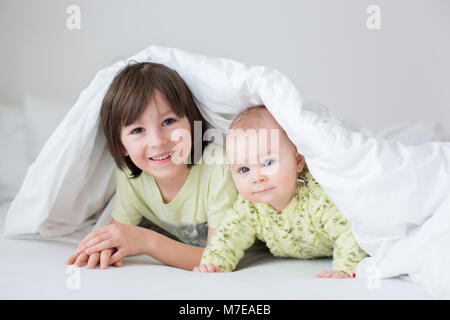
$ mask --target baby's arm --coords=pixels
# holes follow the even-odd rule
[[[193,271],[206,272],[228,272],[234,270],[243,255],[245,250],[249,248],[254,242],[256,238],[256,230],[249,213],[250,209],[247,202],[238,199],[233,208],[229,210],[214,234],[209,241],[201,259],[200,266],[194,268]]]
[[[333,242],[333,270],[341,272],[351,277],[355,276],[356,265],[367,255],[358,245],[353,235],[350,222],[342,216],[336,207],[329,205],[325,210],[322,219],[326,233]],[[327,274],[321,276],[324,277],[328,277]]]
[[[194,267],[193,272],[214,273],[224,272],[224,271],[213,264],[211,263],[207,263],[209,264],[202,264],[198,266]]]

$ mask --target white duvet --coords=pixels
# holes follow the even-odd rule
[[[45,145],[36,161],[30,167],[23,184],[8,212],[5,228],[5,236],[25,238],[44,238],[75,242],[92,229],[93,224],[104,224],[108,222],[115,185],[113,172],[114,163],[106,148],[106,142],[99,126],[99,111],[103,97],[115,74],[131,60],[162,63],[176,70],[190,87],[206,120],[224,132],[235,115],[248,106],[264,103],[305,157],[311,172],[336,204],[344,216],[351,220],[354,234],[359,244],[370,256],[358,264],[357,275],[371,277],[387,277],[406,275],[425,286],[430,293],[439,298],[450,298],[450,278],[446,269],[450,261],[450,142],[433,142],[412,146],[393,141],[373,138],[351,130],[322,107],[306,99],[286,77],[275,70],[264,67],[251,67],[226,59],[210,58],[173,49],[151,46],[126,61],[119,62],[99,72],[91,83],[81,94],[78,100]]]

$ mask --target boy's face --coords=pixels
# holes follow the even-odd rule
[[[295,146],[289,139],[273,118],[267,118],[260,122],[260,127],[256,129],[245,130],[239,129],[229,130],[227,134],[226,149],[228,161],[234,182],[239,193],[246,199],[252,202],[261,202],[271,205],[274,209],[281,210],[286,207],[296,189],[298,173],[302,171],[305,163],[304,158],[297,151]]]
[[[152,175],[157,179],[170,179],[176,177],[181,170],[186,170],[187,166],[185,162],[190,153],[191,147],[191,125],[186,117],[180,118],[174,113],[165,98],[160,92],[156,91],[154,98],[147,106],[145,110],[139,118],[133,123],[121,129],[121,140],[125,149],[124,155],[129,156],[135,165],[142,170]]]

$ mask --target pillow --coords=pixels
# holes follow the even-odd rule
[[[24,106],[26,124],[30,133],[31,146],[30,151],[31,159],[34,161],[44,145],[50,136],[69,110],[72,104],[66,101],[61,101],[53,99],[48,99],[27,94],[25,97]]]
[[[12,106],[0,105],[0,148],[2,155],[0,158],[0,201],[12,199],[18,191],[26,173],[28,167],[31,161],[29,150],[29,134],[27,130],[22,107]]]

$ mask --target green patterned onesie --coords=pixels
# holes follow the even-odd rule
[[[232,208],[228,212],[210,239],[201,259],[201,264],[212,263],[225,271],[231,271],[235,269],[245,250],[251,246],[257,238],[264,242],[275,256],[305,259],[333,256],[333,269],[352,275],[355,271],[356,265],[367,255],[357,244],[352,234],[350,222],[343,217],[335,206],[309,172],[305,171],[302,175],[303,180],[299,180],[296,192],[286,208],[280,212],[274,209],[268,204],[249,202],[239,195]]]

